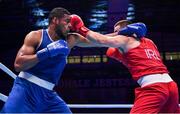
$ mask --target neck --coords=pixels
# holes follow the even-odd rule
[[[59,38],[55,31],[54,27],[50,26],[48,28],[48,33],[52,40],[55,40],[53,41],[59,40]]]

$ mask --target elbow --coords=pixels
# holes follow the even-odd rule
[[[14,65],[15,71],[18,72],[22,71],[22,66],[19,64],[15,62]]]

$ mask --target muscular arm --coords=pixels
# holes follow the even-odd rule
[[[114,36],[118,35],[118,32],[114,32],[114,33],[105,34],[105,35],[113,37]]]
[[[30,32],[25,38],[23,46],[19,49],[21,50],[19,50],[14,63],[15,70],[18,72],[29,69],[30,68],[37,64],[39,62],[36,54],[35,53],[35,49],[38,45],[40,40],[40,36],[38,39],[38,35],[39,35],[37,31],[32,31],[34,32]]]
[[[70,33],[68,36],[68,43],[70,48],[74,47],[72,46],[85,47],[98,47],[100,46],[92,42],[83,36],[77,33]]]
[[[127,43],[129,39],[129,37],[127,36],[123,36],[119,34],[124,33],[126,35],[131,35],[136,31],[137,32],[141,33],[142,30],[145,34],[144,30],[145,26],[141,27],[140,25],[143,25],[139,23],[133,24],[129,27],[124,29],[123,31],[119,31],[118,34],[120,35],[114,36],[114,34],[104,35],[100,34],[96,32],[94,32],[90,30],[86,27],[85,27],[84,23],[81,18],[77,15],[71,15],[71,22],[72,30],[75,31],[85,37],[93,43],[100,46],[105,47],[113,47],[118,48],[116,47],[124,48]],[[142,28],[143,29],[139,32],[137,26],[141,28],[140,29]],[[140,34],[141,36],[138,38],[143,37],[144,34]],[[134,32],[133,32],[129,30],[133,30]]]
[[[128,40],[129,39],[125,36],[120,35],[114,36],[103,35],[96,32],[91,31],[90,30],[87,34],[86,38],[97,45],[99,45],[105,47],[116,47],[114,48],[120,47],[124,47],[125,43],[126,44]]]

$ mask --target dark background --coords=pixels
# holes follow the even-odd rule
[[[37,26],[37,21],[47,18],[48,12],[55,7],[63,7],[69,10],[72,14],[74,13],[80,15],[83,19],[86,25],[91,29],[98,32],[104,33],[113,32],[113,26],[119,19],[125,19],[129,16],[132,17],[132,21],[137,22],[142,21],[147,25],[148,31],[147,36],[155,42],[161,53],[164,63],[168,67],[171,76],[177,83],[180,87],[180,38],[179,32],[180,18],[180,5],[179,1],[173,0],[97,0],[17,0],[19,1],[11,0],[0,0],[0,61],[17,74],[14,70],[13,65],[16,54],[23,42],[25,35],[32,30],[35,30],[45,28],[45,26]],[[102,57],[100,63],[89,63],[67,64],[59,84],[55,89],[62,98],[69,104],[132,104],[134,99],[134,88],[138,86],[131,78],[131,76],[128,71],[123,65],[112,59],[108,58],[107,62],[103,62]],[[69,56],[82,56],[100,55],[101,58],[104,54],[105,56],[106,48],[79,48],[75,47]],[[1,71],[0,74],[0,92],[6,95],[10,92],[14,80]],[[131,109],[72,109],[73,112],[127,112]],[[38,16],[31,12],[34,10],[40,8],[45,10],[44,16]],[[176,55],[176,59],[167,59],[168,53]],[[94,19],[93,14],[102,14],[106,16],[102,17],[95,17],[96,21],[90,21]],[[136,10],[128,10],[129,6],[133,6]],[[0,100],[0,106],[2,107],[4,103]],[[129,11],[134,13],[131,15],[127,15]],[[98,24],[98,20],[102,20]]]

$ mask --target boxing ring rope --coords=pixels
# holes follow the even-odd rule
[[[0,62],[0,69],[2,70],[14,79],[18,76],[15,74],[8,68]]]
[[[71,108],[130,108],[134,105],[130,104],[69,104],[67,105]],[[8,68],[0,62],[0,69],[6,73],[14,79],[18,76],[14,73]],[[5,94],[0,93],[0,100],[4,102],[6,102],[6,101],[8,97],[9,96],[3,95]],[[180,103],[179,106],[180,108]]]
[[[69,104],[67,105],[71,108],[130,108],[134,105],[130,104]]]
[[[0,100],[4,102],[7,102],[5,101],[9,98],[7,96],[1,93],[0,94]]]

